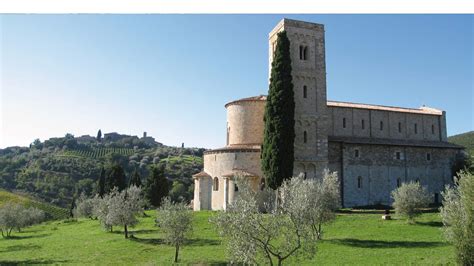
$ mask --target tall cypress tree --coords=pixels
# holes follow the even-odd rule
[[[117,187],[119,191],[123,190],[126,186],[126,180],[125,173],[123,169],[119,164],[115,164],[111,169],[105,181],[105,192],[108,193],[115,187]]]
[[[145,194],[145,197],[149,202],[152,206],[158,207],[161,205],[162,199],[168,195],[170,189],[170,185],[165,175],[165,167],[163,164],[158,166],[153,167],[151,173],[148,177],[146,181],[144,190]]]
[[[105,169],[102,167],[100,175],[98,182],[98,185],[97,192],[101,198],[103,197],[106,192],[105,191],[105,178],[106,172],[105,174]]]
[[[262,170],[266,179],[266,184],[273,189],[277,189],[282,184],[283,180],[291,178],[293,174],[294,152],[294,142],[295,134],[294,129],[295,121],[294,119],[295,107],[293,86],[291,73],[290,42],[284,30],[278,34],[276,47],[272,64],[269,91],[265,108],[264,119],[264,139],[262,147]]]
[[[135,169],[135,170],[132,175],[129,182],[129,187],[133,186],[140,187],[142,185],[141,178],[139,174],[138,169]]]

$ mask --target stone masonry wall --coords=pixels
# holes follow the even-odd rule
[[[392,201],[390,194],[397,186],[397,182],[419,181],[421,185],[426,186],[434,201],[436,192],[440,201],[439,193],[443,190],[445,185],[452,183],[451,170],[452,163],[458,150],[454,149],[428,148],[378,145],[360,145],[335,142],[330,142],[329,159],[330,171],[338,171],[340,177],[343,182],[343,198],[345,207],[360,206],[378,204],[390,205]],[[357,186],[359,176],[361,180],[361,187]],[[397,159],[397,152],[400,152],[400,159]],[[357,152],[359,157],[355,156]]]
[[[241,101],[227,106],[227,119],[228,141],[227,145],[244,144],[260,145],[263,143],[264,125],[263,116],[264,118],[265,101]]]

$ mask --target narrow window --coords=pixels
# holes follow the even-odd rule
[[[416,135],[418,132],[417,125],[415,122],[414,127],[414,131]]]
[[[396,155],[396,159],[399,160],[401,159],[401,152],[398,152],[397,150]]]
[[[301,45],[299,47],[299,56],[300,60],[303,60],[304,47]]]
[[[402,124],[400,121],[398,124],[398,130],[400,134],[402,131]]]
[[[303,60],[308,60],[308,48],[309,47],[305,46],[303,52]]]
[[[303,133],[303,137],[304,143],[307,143],[307,133],[305,130]]]
[[[426,159],[427,161],[431,161],[431,154],[429,153],[426,154]]]
[[[398,189],[401,185],[401,179],[399,178],[397,178],[397,187]]]
[[[234,191],[237,192],[239,191],[237,184],[235,184],[234,187]]]
[[[346,128],[346,118],[343,118],[343,128]]]
[[[355,149],[354,154],[355,158],[359,158],[360,154],[359,153],[359,149]]]
[[[434,193],[434,202],[435,204],[439,204],[439,194],[438,193]]]
[[[435,134],[435,129],[434,125],[431,125],[431,128],[432,134]]]
[[[361,125],[362,129],[365,129],[365,120],[362,119],[361,121]]]
[[[383,121],[380,121],[380,130],[383,130]]]
[[[218,191],[219,189],[219,181],[217,177],[215,177],[213,181],[213,191]]]
[[[362,178],[360,175],[357,180],[357,185],[359,189],[362,188]]]
[[[307,98],[307,86],[303,86],[303,97],[306,98]]]

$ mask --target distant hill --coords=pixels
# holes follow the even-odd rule
[[[4,190],[0,190],[0,206],[1,206],[9,202],[20,204],[26,207],[35,207],[44,211],[46,214],[47,219],[63,219],[67,218],[69,214],[67,209],[62,208],[36,200],[32,199],[27,196],[16,194]]]
[[[460,145],[466,148],[466,151],[472,156],[474,156],[474,131],[464,133],[448,137],[448,141],[455,144]]]
[[[53,138],[44,141],[36,140],[28,147],[10,147],[0,150],[0,188],[11,191],[20,191],[46,202],[68,209],[73,199],[82,193],[93,195],[96,189],[97,180],[103,167],[107,170],[108,166],[119,163],[124,169],[128,179],[136,168],[139,172],[143,183],[149,174],[152,166],[161,163],[166,165],[165,174],[173,185],[179,187],[178,195],[171,195],[188,201],[192,199],[193,193],[193,184],[192,175],[202,170],[203,164],[202,156],[205,149],[201,148],[174,147],[164,145],[145,133],[142,138],[111,132],[113,133],[105,133],[103,138],[98,138],[87,135],[76,137],[67,133],[65,137]]]

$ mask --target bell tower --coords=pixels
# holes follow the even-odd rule
[[[294,88],[295,112],[295,149],[294,176],[302,174],[309,178],[322,177],[323,170],[328,167],[328,134],[329,120],[327,106],[325,52],[325,42],[324,25],[287,19],[283,19],[277,25],[269,34],[269,73],[271,73],[271,65],[273,58],[273,53],[276,46],[277,37],[277,33],[285,30],[290,41],[290,53],[292,64],[292,76]]]

